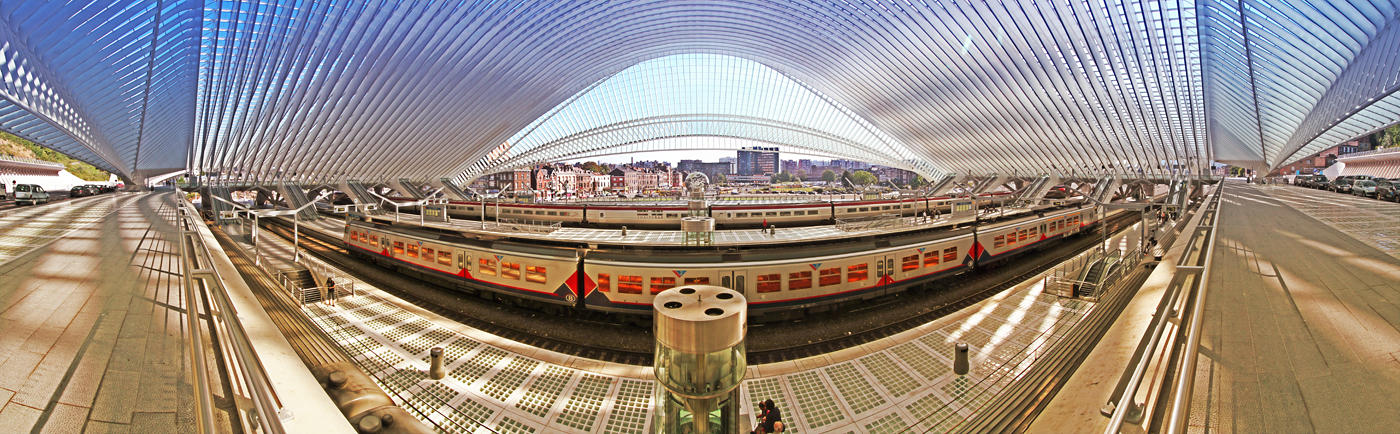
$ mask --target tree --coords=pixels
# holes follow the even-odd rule
[[[710,181],[714,184],[724,184],[728,181],[726,175],[718,172],[712,180]]]
[[[825,182],[830,183],[836,181],[836,173],[830,169],[825,169],[820,178]]]
[[[915,176],[913,180],[908,184],[912,188],[920,188],[928,184],[928,181],[921,176]]]
[[[772,179],[774,183],[783,182],[794,182],[800,180],[790,172],[785,171],[775,174]]]
[[[1379,137],[1378,144],[1382,147],[1388,148],[1400,146],[1400,124],[1393,125],[1383,130],[1377,134]]]
[[[858,170],[851,175],[852,182],[859,185],[869,185],[878,182],[878,178],[870,172],[862,170]]]

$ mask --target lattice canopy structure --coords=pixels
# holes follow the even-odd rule
[[[556,1],[451,2],[272,0],[178,0],[65,2],[18,0],[0,2],[0,128],[130,177],[152,170],[184,168],[231,178],[310,180],[470,177],[481,171],[550,158],[641,149],[645,139],[717,132],[841,155],[857,150],[876,160],[928,174],[1097,171],[1154,174],[1182,165],[1198,169],[1213,159],[1268,168],[1400,120],[1400,1],[866,1]],[[647,65],[677,58],[712,58],[694,70],[760,70],[705,84],[710,89],[750,89],[761,80],[785,85],[755,93],[765,105],[791,107],[796,114],[747,108],[714,111],[713,101],[697,98],[676,109],[620,110],[589,122],[560,122],[589,99],[627,101],[626,92],[688,92],[684,72],[647,71]],[[580,128],[539,133],[549,123]],[[839,113],[839,123],[817,119]],[[614,95],[593,94],[610,86]]]

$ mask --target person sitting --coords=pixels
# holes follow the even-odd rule
[[[759,426],[754,432],[758,434],[765,434],[786,431],[782,423],[781,414],[771,399],[768,399],[759,404],[762,411],[759,417]]]

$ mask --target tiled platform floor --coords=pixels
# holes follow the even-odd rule
[[[0,301],[0,432],[191,432],[189,405],[190,389],[184,354],[178,248],[165,240],[173,238],[172,209],[162,206],[167,195],[122,195],[117,198],[102,196],[11,211],[0,219]]]
[[[1261,187],[1229,183],[1223,199],[1220,226],[1206,306],[1192,415],[1192,432],[1396,432],[1400,426],[1400,327],[1400,263],[1393,243],[1400,206],[1352,196],[1288,186]]]
[[[1379,250],[1400,259],[1400,203],[1382,201],[1356,196],[1282,185],[1259,187],[1260,190],[1279,202]],[[1248,200],[1248,195],[1240,195],[1241,200]]]
[[[338,306],[306,305],[307,312],[398,399],[445,430],[486,432],[478,423],[500,432],[650,432],[650,406],[656,385],[648,368],[607,364],[526,347],[469,328],[413,306],[362,281],[354,281],[360,296],[342,300]],[[1092,304],[1042,294],[1037,283],[1022,285],[965,311],[875,343],[809,359],[751,367],[744,388],[745,405],[771,398],[782,407],[793,432],[898,432],[908,427],[945,430],[956,426],[998,392],[1092,308]],[[961,378],[951,372],[951,356],[955,342],[968,342],[973,356],[973,372]],[[427,380],[428,350],[435,346],[445,347],[448,377],[441,381]],[[261,248],[264,254],[287,257],[291,246],[268,237]]]

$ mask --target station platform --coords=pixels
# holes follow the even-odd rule
[[[1400,204],[1287,185],[1256,186],[1237,181],[1225,182],[1202,322],[1187,428],[1190,432],[1394,432],[1400,421],[1400,344]],[[1114,389],[1146,331],[1171,277],[1169,271],[1163,281],[1155,273],[1056,397],[1030,428],[1035,432],[1104,432],[1110,421],[1100,411],[1119,392]]]
[[[537,348],[477,330],[400,299],[393,288],[380,288],[352,276],[336,277],[338,285],[353,284],[355,295],[341,298],[334,307],[318,302],[302,304],[303,310],[404,408],[448,432],[650,432],[652,399],[659,385],[653,379],[651,367],[610,363]],[[750,412],[760,400],[773,399],[783,411],[791,432],[863,432],[949,431],[964,423],[1031,367],[1034,362],[1094,310],[1097,304],[1043,293],[1042,274],[964,310],[878,341],[815,357],[749,367],[741,398]],[[292,247],[287,241],[263,234],[257,248],[267,270],[291,268]],[[447,377],[439,381],[427,379],[430,347],[444,347]],[[951,369],[955,343],[971,346],[971,372],[958,376]],[[334,268],[304,252],[300,257],[305,267]],[[249,252],[246,237],[233,237]],[[1131,242],[1117,237],[1107,243],[1125,244]]]
[[[158,196],[122,193],[10,210],[0,216],[0,427],[9,432],[192,432],[190,377],[185,354],[179,254],[172,222],[174,212]]]
[[[678,229],[664,230],[629,229],[625,233],[619,229],[572,227],[547,228],[539,226],[502,224],[489,220],[484,223],[478,220],[455,219],[450,222],[421,222],[418,215],[404,214],[397,219],[392,214],[366,215],[377,221],[398,223],[493,237],[507,237],[567,242],[618,245],[687,245],[686,234]],[[970,225],[975,218],[971,216],[952,218],[947,213],[932,217],[897,217],[886,224],[856,229],[843,229],[834,225],[822,225],[791,227],[777,227],[771,232],[764,229],[728,229],[713,231],[713,246],[740,246],[827,241],[928,229]],[[343,221],[322,219],[315,222],[305,223],[325,232],[336,234],[343,232]],[[982,218],[1013,218],[1033,215],[1035,211],[1027,207],[986,214]]]
[[[1400,339],[1400,204],[1292,186],[1256,186],[1229,184],[1222,200],[1221,228],[1206,303],[1191,425],[1211,431],[1262,432],[1383,432],[1400,428],[1400,423]]]

